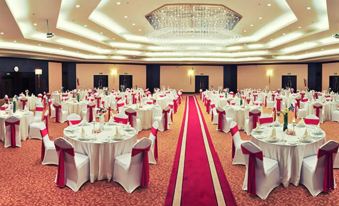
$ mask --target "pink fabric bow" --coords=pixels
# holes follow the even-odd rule
[[[262,113],[260,112],[249,112],[249,116],[252,117],[252,122],[253,126],[252,129],[255,129],[257,127],[257,123],[260,115]]]
[[[48,129],[46,128],[42,130],[40,130],[41,138],[42,136],[41,147],[41,161],[43,161],[45,154],[45,147],[43,139],[47,134],[48,136]]]
[[[143,187],[147,187],[149,182],[149,167],[148,152],[150,148],[150,145],[149,147],[141,149],[133,148],[132,151],[132,157],[141,153],[142,153],[143,159],[142,173],[140,182],[140,186]]]
[[[238,125],[235,125],[234,127],[230,129],[230,130],[232,137],[232,159],[234,159],[235,153],[235,147],[234,140],[234,136],[238,131],[239,133]]]
[[[20,120],[13,122],[9,122],[5,121],[5,125],[6,127],[8,126],[10,127],[11,143],[11,147],[14,148],[16,147],[16,128],[15,130],[16,125],[19,125],[20,124]]]
[[[89,114],[89,117],[88,122],[92,122],[94,118],[93,115],[93,110],[95,106],[96,105],[87,105],[87,112],[89,112],[88,116]]]
[[[128,117],[128,122],[130,123],[131,127],[135,126],[133,125],[134,121],[133,122],[134,118],[134,115],[136,118],[137,114],[136,112],[131,112],[125,111],[125,113]]]
[[[164,120],[164,131],[168,130],[168,111],[169,113],[170,109],[165,109],[163,110]]]
[[[222,131],[223,125],[223,121],[224,123],[223,118],[224,120],[224,115],[226,115],[226,113],[223,109],[222,111],[218,110],[217,109],[218,117],[218,130],[221,131]]]
[[[158,159],[158,148],[157,137],[158,129],[157,129],[153,127],[151,129],[151,134],[155,137],[154,148],[154,156],[157,161]]]
[[[319,118],[320,118],[320,114],[322,107],[322,105],[313,105],[313,109],[314,108],[316,112],[316,116]]]
[[[75,156],[74,149],[72,148],[61,148],[55,144],[56,150],[58,153],[59,160],[58,164],[58,168],[57,175],[56,183],[58,187],[65,187],[66,183],[66,174],[67,170],[65,170],[65,158],[66,154],[68,154],[74,157]]]
[[[114,117],[114,122],[123,124],[127,124],[128,122],[128,118]]]
[[[26,99],[21,99],[20,101],[22,104],[22,109],[23,111],[25,107],[28,100]]]

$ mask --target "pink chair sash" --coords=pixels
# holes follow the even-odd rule
[[[301,102],[305,102],[303,103],[308,102],[308,99],[307,98],[303,98],[302,100],[301,98]]]
[[[164,117],[164,131],[168,130],[168,114],[170,111],[170,109],[164,109],[162,113],[163,113]]]
[[[125,113],[128,117],[128,121],[130,124],[132,128],[134,126],[133,123],[134,116],[137,116],[137,112],[131,112],[125,111]]]
[[[142,153],[143,159],[143,164],[141,178],[140,186],[143,187],[147,187],[149,182],[149,167],[148,152],[150,148],[150,145],[149,147],[141,149],[133,148],[132,151],[132,157],[141,153]]]
[[[301,97],[301,100],[303,100],[305,96],[305,93],[303,92],[300,93]]]
[[[304,120],[305,124],[310,125],[318,125],[320,121],[321,120],[317,119],[304,118]]]
[[[272,123],[274,121],[273,117],[259,117],[259,123],[262,124]]]
[[[158,129],[157,129],[153,127],[152,126],[151,131],[152,135],[155,137],[154,148],[154,156],[157,161],[158,159],[158,145],[157,140],[158,136],[157,138]]]
[[[316,115],[319,119],[320,117],[320,113],[323,106],[321,105],[313,105],[313,107],[315,110]]]
[[[41,147],[41,161],[43,161],[45,154],[45,147],[43,139],[47,134],[48,136],[48,131],[47,126],[45,129],[41,130],[40,129],[41,138],[42,136]]]
[[[16,128],[15,130],[16,125],[19,125],[20,124],[20,120],[13,122],[9,122],[5,121],[5,125],[6,127],[9,126],[10,128],[11,143],[11,147],[14,148],[16,147]]]
[[[256,159],[263,160],[263,155],[262,151],[261,151],[254,153],[248,150],[244,147],[241,144],[241,147],[243,154],[248,155],[249,155],[248,167],[247,182],[247,192],[251,194],[256,195],[256,173],[255,169],[256,163]]]
[[[114,122],[123,124],[127,124],[128,122],[128,118],[114,117]]]
[[[223,110],[224,111],[217,110],[218,116],[218,130],[221,131],[222,131],[223,125],[223,121],[224,123],[223,118],[225,114],[226,116],[226,112]]]
[[[206,101],[206,112],[209,113],[210,113],[210,107],[211,101],[212,100],[208,99]]]
[[[6,110],[8,106],[6,106],[4,105],[0,107],[1,112],[2,111]]]
[[[9,98],[7,97],[5,97],[4,100],[6,104],[9,104]]]
[[[55,109],[55,115],[57,124],[58,123],[60,123],[61,108],[61,105],[53,105]]]
[[[137,95],[134,93],[132,93],[132,104],[136,104],[137,102],[137,100],[135,96]]]
[[[257,94],[253,94],[254,101],[256,101],[258,95]]]
[[[250,98],[246,98],[247,105],[248,104],[250,104]]]
[[[173,100],[173,105],[174,107],[173,106],[174,112],[175,113],[177,113],[178,105],[178,99],[174,99],[176,100]]]
[[[275,99],[275,94],[272,94],[272,101],[276,100]]]
[[[238,132],[239,132],[238,126],[237,124],[232,128],[230,130],[232,137],[232,159],[234,159],[235,153],[235,148],[234,139],[234,135]]]
[[[95,97],[97,104],[98,109],[100,107],[100,103],[101,97]]]
[[[252,117],[252,121],[253,125],[252,129],[255,129],[257,127],[257,123],[259,119],[259,117],[261,114],[261,112],[256,113],[252,112],[249,112],[249,116]]]
[[[89,112],[88,116],[89,114],[88,118],[89,116],[88,122],[92,122],[94,119],[93,114],[93,110],[95,106],[96,105],[87,105],[87,112]]]
[[[334,158],[338,151],[338,144],[334,142],[332,143],[337,145],[333,148],[329,150],[326,150],[322,148],[319,149],[318,152],[317,156],[319,160],[319,158],[324,156],[324,164],[323,183],[323,192],[327,192],[331,189],[334,189],[334,175],[333,170]],[[327,144],[331,144],[331,141],[330,143]]]
[[[56,183],[58,187],[65,187],[66,183],[66,173],[67,171],[65,169],[65,157],[66,153],[74,157],[75,155],[74,150],[73,148],[69,148],[65,149],[66,148],[60,148],[59,146],[55,145],[57,151],[59,155],[58,154],[59,159],[58,164],[58,170],[57,174]]]
[[[276,98],[276,104],[277,102],[276,106],[277,112],[280,112],[281,110],[281,103],[282,99],[280,98]]]
[[[76,125],[80,124],[81,120],[69,120],[68,123],[68,125]]]
[[[214,117],[213,109],[215,108],[215,104],[212,103],[210,106],[211,108],[211,121],[213,121]]]
[[[123,102],[119,103],[117,103],[117,110],[119,113],[120,107],[124,107],[125,103]]]

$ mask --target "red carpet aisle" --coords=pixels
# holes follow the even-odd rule
[[[181,129],[176,153],[171,177],[165,204],[170,205],[235,205],[235,200],[228,184],[219,159],[215,151],[213,144],[200,108],[195,97],[189,96],[186,102],[186,106]]]

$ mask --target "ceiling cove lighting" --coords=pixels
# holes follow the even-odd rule
[[[181,61],[200,62],[231,62],[250,61],[259,61],[265,59],[262,57],[255,57],[237,58],[201,58],[192,57],[188,58],[147,58],[141,59],[145,61],[162,62]]]

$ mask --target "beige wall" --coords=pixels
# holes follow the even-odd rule
[[[62,65],[61,63],[49,62],[48,65],[48,70],[49,92],[51,92],[56,91],[61,89],[62,85]]]
[[[146,88],[146,65],[133,65],[111,64],[76,64],[76,77],[79,79],[80,85],[78,88],[84,89],[93,88],[93,75],[109,75],[109,81],[108,83],[109,89],[119,89],[119,75],[124,74],[133,75],[133,87],[137,87]],[[117,75],[112,77],[111,72],[112,70],[117,70]]]
[[[329,76],[335,75],[339,75],[339,62],[337,63],[333,63],[323,64],[322,67],[322,88],[323,90],[327,90],[329,86]]]
[[[239,89],[249,88],[264,89],[268,86],[268,78],[266,75],[266,71],[270,69],[273,71],[273,75],[271,79],[270,89],[276,89],[281,88],[281,75],[297,75],[297,89],[304,89],[304,79],[307,79],[308,71],[307,73],[308,68],[308,64],[278,64],[276,65],[245,65],[243,66],[239,65],[238,68],[237,81]]]
[[[191,79],[191,84],[190,79],[188,75],[188,70],[193,68],[195,72],[194,76],[195,75],[209,75],[209,87],[212,88],[218,89],[218,87],[223,87],[223,66],[192,66],[186,65],[188,66],[161,66],[160,71],[160,87],[168,87],[176,89],[182,89],[186,92],[195,92],[195,79],[193,76]]]

